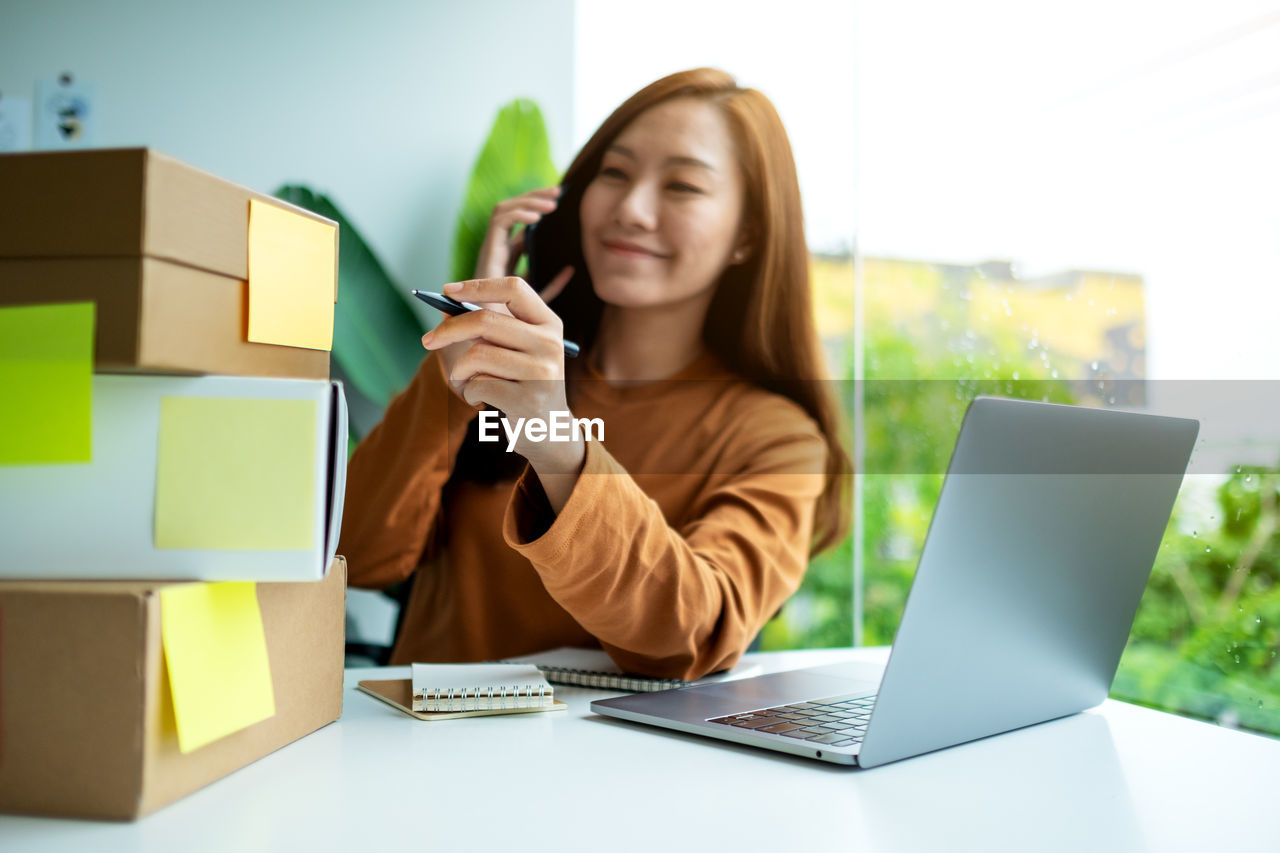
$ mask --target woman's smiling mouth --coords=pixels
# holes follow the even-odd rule
[[[603,240],[602,245],[610,252],[626,257],[640,258],[644,257],[655,258],[662,258],[666,255],[636,244],[621,240]]]

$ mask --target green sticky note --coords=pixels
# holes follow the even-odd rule
[[[0,465],[29,465],[90,462],[92,457],[91,428],[95,314],[94,302],[0,307],[0,399],[4,408],[0,416]]]
[[[184,754],[275,714],[274,698],[264,630],[254,583],[191,583],[164,587],[160,590],[162,639],[180,750]]]
[[[155,546],[161,549],[304,550],[313,547],[317,406],[314,400],[166,397],[161,399],[155,509]]]

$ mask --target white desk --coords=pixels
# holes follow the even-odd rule
[[[689,849],[915,851],[1195,851],[1280,849],[1280,831],[1272,818],[1280,787],[1280,742],[1115,702],[1074,717],[864,771],[609,720],[589,713],[588,702],[609,693],[557,687],[569,711],[427,723],[416,721],[354,690],[357,679],[407,676],[407,668],[347,671],[343,719],[133,825],[0,816],[0,850],[9,851],[543,850],[587,849],[664,851]],[[884,650],[757,654],[764,671],[850,658],[877,659]]]

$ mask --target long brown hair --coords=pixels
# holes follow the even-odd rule
[[[556,212],[538,224],[536,238],[542,267],[556,271],[571,264],[577,272],[552,306],[564,321],[565,337],[580,343],[585,353],[592,347],[603,303],[596,296],[582,255],[579,210],[586,187],[597,176],[606,150],[626,127],[644,111],[675,98],[698,98],[718,106],[730,122],[746,190],[744,221],[752,250],[746,262],[726,268],[711,303],[703,333],[705,343],[727,366],[760,386],[793,400],[816,422],[827,443],[826,481],[815,510],[814,552],[838,542],[849,526],[848,489],[852,466],[840,434],[839,411],[827,377],[815,327],[811,301],[809,256],[805,240],[800,193],[793,155],[785,129],[772,103],[758,90],[738,87],[732,76],[717,69],[701,68],[671,74],[643,88],[620,105],[587,141],[564,175],[562,193]],[[470,436],[462,453],[472,450]]]

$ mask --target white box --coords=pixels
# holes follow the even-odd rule
[[[0,579],[113,579],[289,582],[322,579],[336,553],[345,487],[347,451],[347,409],[341,383],[321,380],[204,376],[194,377],[96,374],[93,379],[91,463],[0,467]],[[166,397],[308,400],[316,402],[312,541],[306,550],[161,549],[155,546],[156,487],[161,400]],[[24,413],[8,412],[6,417],[21,417]]]

